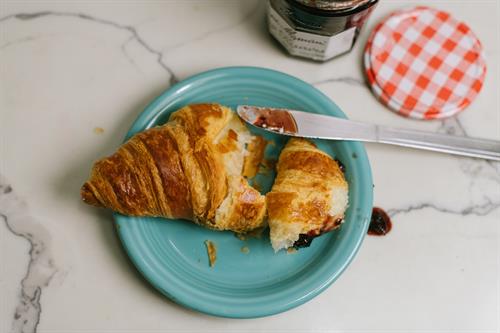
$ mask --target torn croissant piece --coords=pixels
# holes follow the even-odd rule
[[[229,108],[216,104],[196,104],[187,106],[173,113],[165,125],[152,128],[135,135],[120,147],[114,154],[95,163],[92,169],[90,179],[81,187],[81,196],[84,202],[96,206],[109,208],[124,215],[139,216],[149,216],[186,219],[213,229],[246,232],[262,226],[266,210],[265,197],[249,185],[242,175],[245,164],[254,163],[246,148],[255,139],[238,117]]]
[[[348,186],[343,173],[335,160],[320,150],[311,142],[305,139],[291,138],[282,151],[277,166],[277,175],[271,191],[267,195],[268,219],[271,242],[275,251],[292,247],[300,247],[309,246],[313,238],[336,228],[342,223],[348,202]]]

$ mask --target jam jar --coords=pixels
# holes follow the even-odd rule
[[[270,33],[291,55],[308,58],[318,61],[325,61],[350,51],[353,47],[363,25],[379,0],[270,0],[268,7],[268,24]]]

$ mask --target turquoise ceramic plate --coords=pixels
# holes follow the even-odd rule
[[[230,232],[219,232],[208,230],[186,221],[155,218],[138,218],[116,215],[116,222],[119,235],[130,258],[146,279],[162,293],[174,301],[192,309],[217,316],[244,318],[272,315],[297,306],[309,300],[327,288],[342,272],[354,257],[366,233],[372,208],[372,182],[371,173],[365,150],[361,144],[356,142],[316,142],[320,148],[340,160],[346,167],[346,175],[349,185],[349,206],[344,223],[340,229],[315,239],[310,247],[289,255],[285,251],[274,254],[267,235],[244,241],[237,238]],[[173,86],[150,104],[134,123],[126,138],[151,127],[166,122],[170,113],[187,104],[201,102],[217,102],[234,108],[239,104],[247,104],[298,109],[340,117],[345,117],[341,110],[327,97],[307,83],[286,74],[262,68],[244,67],[233,67],[213,70],[196,75]],[[218,248],[216,266],[210,269],[204,241],[212,240]],[[266,151],[267,158],[276,158],[284,142],[283,137],[267,137],[277,143]],[[266,190],[271,185],[275,175],[267,175],[258,180]],[[249,247],[249,254],[241,251],[243,246]]]

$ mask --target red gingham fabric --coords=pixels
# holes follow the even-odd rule
[[[480,91],[486,72],[486,65],[483,57],[481,44],[466,24],[457,21],[447,13],[426,7],[417,7],[410,10],[399,11],[392,14],[375,28],[366,45],[364,56],[364,62],[368,81],[375,95],[392,110],[404,116],[420,119],[432,119],[449,117],[466,108]]]

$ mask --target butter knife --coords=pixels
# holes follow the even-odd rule
[[[289,136],[319,139],[336,140],[346,140],[381,143],[428,150],[459,155],[486,159],[500,161],[500,141],[463,137],[390,127],[360,122],[329,116],[294,110],[244,105],[238,105],[237,110],[238,115],[245,121],[250,124],[271,132]]]

